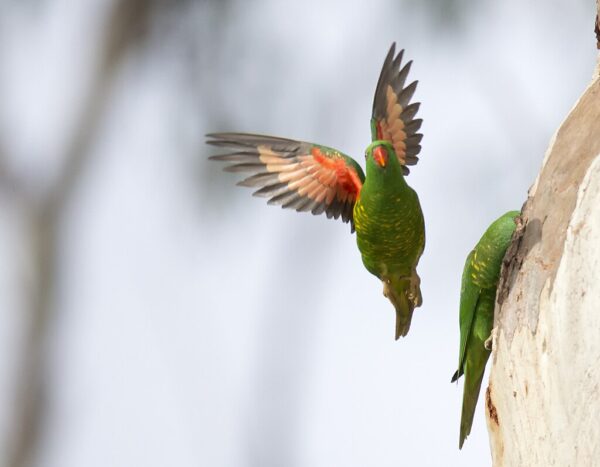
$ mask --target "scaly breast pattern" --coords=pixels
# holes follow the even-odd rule
[[[403,193],[387,194],[376,193],[369,196],[362,196],[357,202],[354,209],[354,220],[357,237],[357,243],[365,265],[370,272],[378,276],[388,272],[407,274],[415,267],[423,250],[425,238],[423,218],[417,195],[413,190],[408,187]]]

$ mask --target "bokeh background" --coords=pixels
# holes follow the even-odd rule
[[[596,53],[593,32],[595,1],[374,0],[367,2],[330,1],[0,0],[0,463],[9,467],[253,466],[478,466],[490,464],[484,414],[480,403],[471,435],[460,453],[457,447],[462,386],[448,382],[457,364],[459,283],[464,258],[489,223],[506,210],[520,208],[537,173],[550,138],[591,77]],[[379,284],[364,268],[347,224],[270,207],[233,185],[238,178],[206,160],[212,150],[203,144],[205,132],[233,130],[263,133],[325,143],[360,159],[368,141],[371,100],[382,61],[392,40],[408,51],[424,121],[422,159],[409,178],[420,196],[427,222],[427,246],[419,267],[425,304],[416,311],[409,338],[394,342],[394,313]]]

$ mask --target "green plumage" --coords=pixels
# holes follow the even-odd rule
[[[372,142],[366,150],[366,177],[356,160],[336,149],[318,144],[271,136],[230,132],[209,134],[207,143],[220,148],[228,149],[228,153],[213,155],[211,159],[228,163],[225,170],[233,172],[245,172],[250,174],[238,185],[255,188],[253,195],[268,198],[268,204],[280,205],[284,208],[335,218],[351,224],[351,229],[356,230],[358,247],[365,267],[383,282],[384,295],[389,298],[396,310],[396,339],[408,333],[414,308],[421,305],[420,278],[415,270],[425,245],[425,233],[423,216],[417,195],[406,183],[405,176],[409,174],[409,167],[417,164],[423,135],[419,131],[423,120],[415,117],[420,107],[420,103],[411,101],[417,86],[417,81],[406,84],[412,61],[403,63],[403,49],[397,53],[393,43],[384,61],[376,87],[370,124]]]
[[[417,194],[406,182],[402,168],[391,145],[383,141],[376,141],[367,148],[367,175],[360,196],[354,207],[354,220],[357,237],[357,242],[365,268],[384,282],[384,293],[393,304],[396,310],[396,339],[408,333],[414,308],[421,305],[420,279],[415,270],[425,245],[425,232],[423,215]],[[388,161],[385,167],[380,166],[373,160],[373,150],[381,145],[389,154]]]
[[[458,369],[452,378],[452,382],[456,381],[460,376],[465,375],[460,429],[459,448],[461,448],[470,431],[487,361],[491,352],[485,346],[485,342],[490,336],[493,326],[496,291],[503,259],[516,226],[514,219],[521,213],[511,210],[493,222],[467,257],[463,271],[460,302],[460,344]]]

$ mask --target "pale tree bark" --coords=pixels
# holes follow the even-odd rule
[[[486,415],[494,466],[600,466],[600,62],[598,62],[592,81],[559,128],[550,143],[542,168],[523,208],[522,219],[506,256],[499,290],[493,341],[492,368],[486,396]],[[596,17],[596,40],[600,42],[600,32]]]

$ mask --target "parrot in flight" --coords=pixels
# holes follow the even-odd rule
[[[408,167],[417,164],[422,134],[418,133],[423,120],[414,118],[421,104],[411,102],[418,81],[405,85],[412,61],[402,64],[404,49],[397,54],[393,43],[386,57],[376,87],[370,124],[372,141],[366,149],[366,178],[361,167],[354,159],[331,147],[283,138],[243,133],[213,133],[207,135],[207,144],[230,149],[230,153],[211,156],[210,159],[229,163],[225,171],[250,173],[237,185],[255,188],[254,195],[269,198],[268,203],[316,215],[324,213],[329,218],[341,219],[350,223],[351,232],[356,232],[357,243],[365,268],[382,281],[384,294],[394,305],[396,313],[396,339],[408,333],[414,308],[422,304],[419,276],[416,269],[425,245],[424,219],[417,194],[407,183]]]
[[[456,382],[460,376],[465,375],[459,441],[459,449],[461,449],[466,438],[470,432],[487,361],[492,351],[485,344],[491,334],[494,322],[494,311],[497,288],[503,259],[516,226],[515,218],[520,215],[520,211],[509,211],[493,222],[485,232],[473,250],[468,254],[463,271],[461,288],[459,326],[460,324],[460,344],[458,369],[454,374],[451,381]]]

